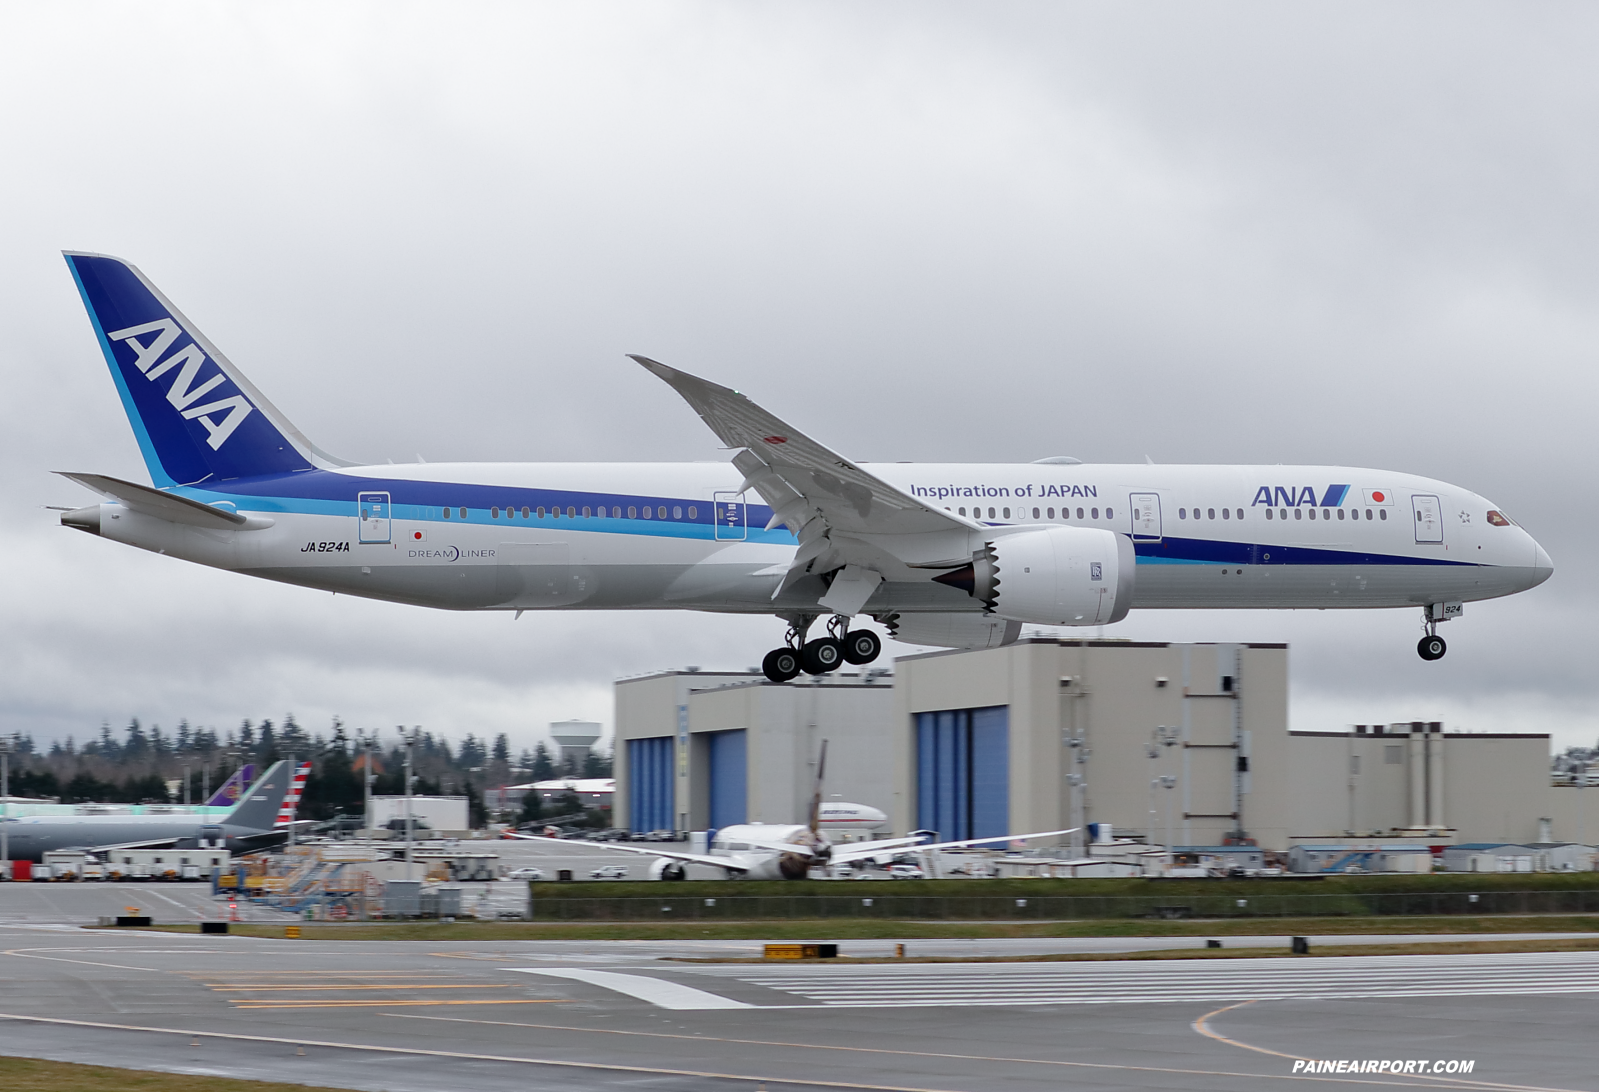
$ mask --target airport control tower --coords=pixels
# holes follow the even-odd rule
[[[599,723],[577,720],[567,720],[550,723],[550,733],[560,752],[559,756],[560,766],[564,771],[569,760],[580,775],[592,747],[600,738],[602,727]]]

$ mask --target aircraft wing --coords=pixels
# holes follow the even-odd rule
[[[631,358],[674,388],[727,447],[740,450],[731,461],[746,476],[739,492],[754,489],[775,512],[767,528],[786,524],[799,540],[799,549],[774,598],[802,575],[844,569],[820,604],[840,615],[857,613],[882,579],[927,579],[927,575],[906,570],[956,568],[971,562],[971,534],[983,530],[980,524],[924,502],[891,485],[758,406],[740,393],[636,354]]]
[[[921,852],[940,849],[957,848],[988,843],[1017,841],[1064,835],[1074,832],[1077,828],[1063,830],[1018,834],[926,844],[911,844],[898,847],[884,847],[880,842],[874,850],[873,843],[856,843],[834,848],[831,861],[836,864],[865,859],[903,850]]]
[[[600,842],[589,842],[575,843],[569,840],[507,832],[502,832],[502,837],[520,840],[529,840],[571,847],[575,844],[580,844],[584,847],[654,857],[659,857],[716,867],[731,872],[745,872],[748,868],[728,858],[703,854],[686,853],[673,850],[651,849]]]

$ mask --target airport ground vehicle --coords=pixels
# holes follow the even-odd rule
[[[590,879],[607,880],[623,879],[627,877],[629,870],[627,866],[621,865],[605,865],[590,871]]]

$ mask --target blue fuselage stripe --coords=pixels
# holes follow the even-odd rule
[[[227,502],[249,511],[356,517],[359,493],[389,493],[391,517],[398,520],[507,527],[546,527],[603,533],[713,540],[717,537],[714,502],[693,498],[377,478],[317,470],[228,481],[223,488],[181,488],[175,491],[205,503]],[[1172,536],[1133,543],[1139,565],[1371,566],[1471,566],[1476,564],[1434,557],[1189,537]],[[748,503],[744,515],[744,541],[792,545],[795,540],[786,529],[762,530],[772,513],[768,505]],[[580,513],[585,507],[606,512],[648,508],[657,518],[594,516],[575,521],[563,514],[568,507]],[[563,515],[536,516],[542,506],[548,513],[559,509]],[[534,514],[524,520],[519,511],[525,507]],[[657,516],[664,507],[667,518]]]

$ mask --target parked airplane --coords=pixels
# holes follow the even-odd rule
[[[848,831],[879,831],[888,821],[887,815],[878,808],[840,801],[831,801],[821,804],[819,825],[821,830]]]
[[[232,810],[218,818],[186,814],[33,816],[5,819],[11,859],[39,861],[44,852],[61,849],[85,849],[96,850],[173,846],[179,848],[223,847],[235,853],[250,852],[281,844],[288,838],[288,825],[293,823],[292,804],[299,799],[294,787],[303,783],[303,772],[285,761],[274,764],[255,783]]]
[[[785,643],[765,656],[763,670],[777,682],[876,659],[881,640],[852,620],[869,615],[909,644],[992,648],[1017,639],[1021,625],[1104,626],[1140,608],[1420,608],[1424,631],[1418,650],[1425,660],[1445,655],[1437,624],[1460,615],[1464,603],[1522,592],[1547,580],[1553,568],[1545,551],[1495,503],[1460,487],[1411,474],[1348,467],[1088,465],[1061,456],[1024,464],[863,464],[844,458],[733,391],[643,357],[632,358],[683,396],[733,455],[730,463],[357,465],[317,448],[133,266],[116,258],[69,252],[67,258],[155,487],[95,474],[64,475],[108,499],[61,515],[69,527],[197,563],[338,593],[456,610],[679,609],[775,615],[789,623]],[[825,616],[827,635],[810,639],[810,628]]]
[[[929,832],[916,832],[906,836],[836,845],[829,840],[822,826],[824,807],[821,796],[827,749],[824,739],[817,764],[816,786],[807,824],[732,824],[717,830],[706,854],[654,847],[648,848],[608,843],[592,843],[595,849],[660,858],[651,865],[651,879],[672,881],[685,879],[687,864],[698,864],[720,869],[728,879],[806,879],[813,868],[881,860],[900,852],[926,853],[933,850],[1061,836],[1072,833],[1074,829],[927,843],[923,841]],[[563,840],[506,831],[503,837],[571,845]]]
[[[68,804],[40,801],[28,798],[12,797],[5,802],[4,814],[11,817],[40,815],[57,816],[100,814],[133,815],[178,814],[212,817],[224,815],[236,805],[242,792],[249,784],[255,768],[253,764],[245,764],[235,771],[219,789],[210,796],[204,804],[198,806],[163,804],[127,804],[88,802]]]

